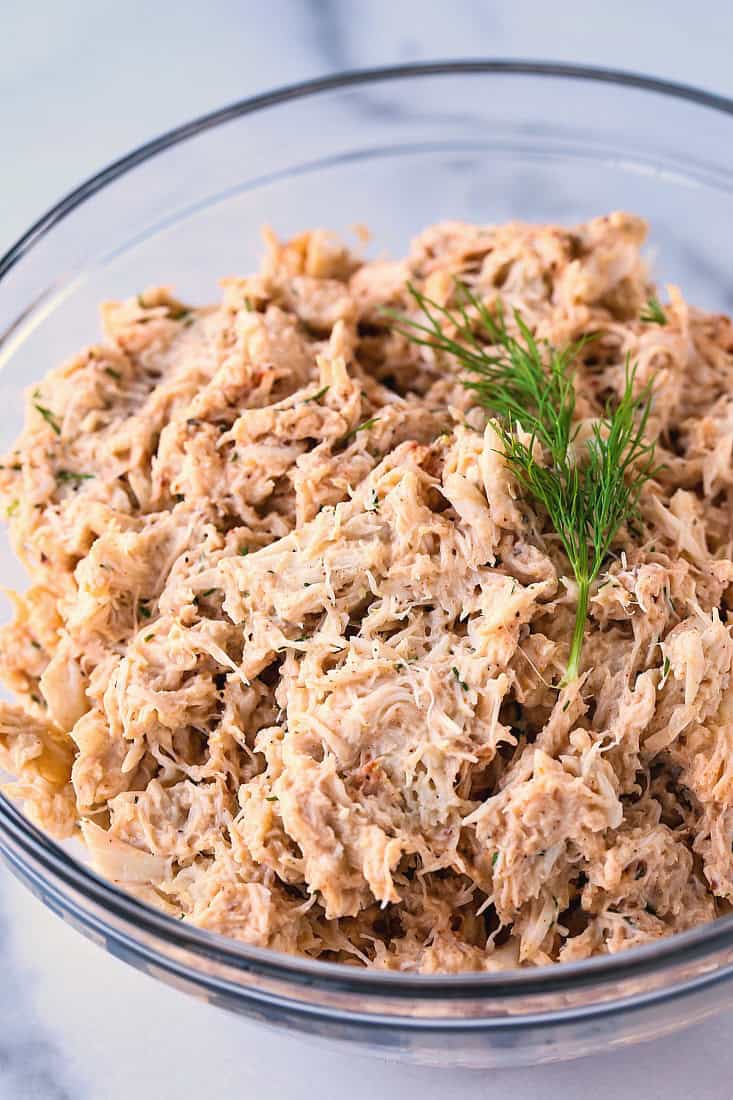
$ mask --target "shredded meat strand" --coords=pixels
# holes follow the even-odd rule
[[[733,329],[729,319],[694,309],[670,286],[665,325],[641,322],[644,303],[655,291],[640,253],[647,227],[636,217],[619,212],[576,227],[444,223],[423,231],[402,261],[365,262],[323,230],[280,243],[270,232],[260,274],[224,280],[220,305],[192,309],[161,287],[102,307],[104,339],[56,369],[28,393],[25,429],[0,470],[0,503],[32,583],[0,637],[0,674],[17,702],[0,705],[0,760],[32,819],[60,838],[82,833],[95,868],[139,897],[190,923],[261,946],[359,965],[424,972],[498,969],[588,957],[656,939],[727,913],[733,898],[733,707],[729,690],[732,660]],[[576,607],[573,581],[556,534],[516,491],[490,419],[473,405],[454,361],[395,332],[382,308],[412,309],[407,281],[438,302],[450,304],[457,276],[489,305],[500,299],[510,326],[516,308],[538,338],[562,346],[592,332],[577,369],[577,414],[585,429],[624,388],[626,357],[638,363],[637,385],[655,379],[649,432],[658,442],[659,470],[645,487],[636,524],[622,530],[592,594],[580,680],[559,692]]]

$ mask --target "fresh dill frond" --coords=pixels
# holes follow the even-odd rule
[[[667,324],[667,317],[659,301],[655,296],[650,296],[640,314],[640,321],[649,324],[657,324],[663,326]]]
[[[426,319],[424,323],[395,313],[399,330],[412,341],[452,355],[471,377],[462,382],[494,417],[507,462],[524,497],[544,509],[570,561],[578,589],[576,618],[563,685],[578,677],[590,591],[620,527],[635,515],[642,487],[654,471],[654,445],[644,438],[651,405],[651,385],[634,394],[636,371],[627,358],[623,393],[616,404],[609,403],[584,442],[578,439],[579,426],[575,418],[575,360],[589,336],[561,350],[536,339],[518,311],[513,312],[519,336],[510,334],[499,302],[493,313],[464,284],[456,283],[456,310],[442,306],[408,284],[408,291]],[[446,335],[441,324],[449,325],[455,336]]]

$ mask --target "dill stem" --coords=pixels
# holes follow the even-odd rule
[[[590,334],[561,350],[535,337],[516,309],[513,313],[518,335],[508,332],[501,303],[496,300],[492,309],[467,286],[456,279],[454,310],[433,300],[408,283],[406,289],[423,314],[421,321],[390,311],[400,324],[397,331],[415,343],[452,357],[470,376],[463,383],[495,419],[505,458],[523,496],[543,509],[562,543],[578,587],[578,601],[567,669],[561,683],[563,687],[578,678],[591,587],[622,524],[635,514],[644,483],[654,475],[654,442],[644,439],[652,401],[651,381],[635,395],[636,368],[626,356],[624,389],[615,403],[607,402],[584,443],[578,443],[579,424],[576,415],[575,360]],[[665,324],[667,318],[655,298],[650,300],[643,322]],[[535,443],[547,454],[548,465],[535,461]]]
[[[587,616],[590,586],[588,578],[580,578],[578,582],[578,596],[575,621],[568,661],[565,673],[561,682],[561,686],[565,686],[578,678],[579,671],[580,657],[582,649]]]

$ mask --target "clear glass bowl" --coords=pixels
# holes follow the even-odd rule
[[[374,235],[373,252],[403,253],[411,233],[443,217],[498,223],[512,218],[569,222],[625,207],[650,219],[657,278],[680,283],[690,299],[710,309],[731,309],[733,285],[733,103],[695,90],[619,73],[515,62],[471,62],[406,67],[330,78],[246,100],[180,128],[120,160],[86,183],[41,219],[0,262],[0,449],[8,446],[21,424],[21,388],[96,336],[98,302],[168,280],[190,301],[213,299],[218,276],[250,270],[258,261],[261,223],[268,222],[282,235],[322,224],[348,235],[355,223],[367,223]],[[504,1065],[566,1058],[664,1033],[733,1003],[733,917],[627,953],[563,966],[486,975],[426,976],[371,972],[266,952],[182,925],[134,900],[101,879],[29,824],[17,807],[1,799],[0,846],[5,862],[47,905],[109,951],[184,990],[264,1021],[402,1057],[459,1065]],[[21,570],[3,544],[0,577],[8,586],[24,586]]]

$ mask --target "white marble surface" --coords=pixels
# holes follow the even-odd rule
[[[671,0],[636,3],[461,2],[357,0],[160,2],[94,0],[5,0],[0,6],[0,130],[3,146],[0,252],[59,196],[119,154],[179,122],[241,96],[276,85],[345,68],[433,57],[506,56],[573,60],[645,71],[733,94],[733,68],[730,64],[733,10],[727,3],[698,3],[693,7]],[[169,990],[102,953],[52,916],[3,871],[0,875],[0,1100],[154,1100],[233,1097],[350,1099],[399,1096],[404,1100],[465,1096],[528,1098],[560,1096],[573,1100],[592,1092],[595,1100],[629,1097],[714,1100],[730,1097],[733,1066],[733,1018],[723,1017],[678,1037],[618,1054],[603,1054],[575,1065],[498,1073],[436,1072],[365,1059],[339,1050],[328,1052],[267,1031]]]

